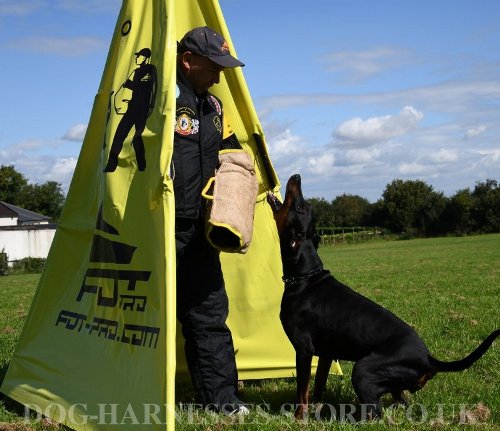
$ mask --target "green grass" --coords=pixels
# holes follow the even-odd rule
[[[473,350],[486,335],[499,326],[500,290],[500,234],[469,237],[364,243],[356,245],[319,249],[325,265],[340,280],[394,312],[416,329],[436,357],[443,360],[460,359]],[[352,429],[364,426],[371,430],[460,429],[478,426],[460,424],[461,412],[470,420],[477,420],[483,430],[500,429],[500,350],[497,342],[474,366],[464,372],[439,374],[420,391],[409,396],[411,410],[386,408],[384,420],[370,425],[342,423],[331,418],[330,412],[333,408],[338,414],[343,404],[349,413],[350,404],[358,405],[350,383],[351,363],[342,362],[344,377],[330,376],[320,412],[312,410],[307,424],[297,422],[288,415],[295,397],[295,383],[293,379],[274,379],[244,382],[242,394],[246,402],[255,406],[250,416],[243,419],[233,419],[189,409],[185,404],[193,401],[190,387],[179,385],[177,399],[185,405],[178,408],[177,430],[214,430],[245,429],[264,431],[279,430],[323,430]],[[5,373],[23,324],[39,276],[34,275],[0,277],[0,382]],[[0,400],[0,431],[2,422],[9,422],[13,429],[24,430],[22,409],[9,399]],[[45,423],[34,423],[36,429],[58,429]],[[422,408],[427,415],[422,425]],[[383,404],[388,407],[390,399],[386,398]]]
[[[16,343],[20,335],[35,291],[36,285],[40,276],[39,274],[31,274],[27,275],[16,275],[0,277],[0,308],[1,312],[0,317],[0,381],[2,381],[9,362],[13,354]]]

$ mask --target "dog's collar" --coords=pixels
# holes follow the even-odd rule
[[[310,271],[306,273],[300,274],[293,276],[287,277],[283,276],[282,279],[286,286],[287,285],[293,285],[302,280],[310,278],[314,276],[323,272],[323,268],[321,267]]]

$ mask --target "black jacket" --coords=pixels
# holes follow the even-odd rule
[[[196,96],[183,72],[177,71],[177,88],[176,117],[172,166],[172,174],[174,186],[176,217],[189,218],[197,218],[200,214],[202,203],[201,191],[209,179],[214,175],[218,162],[218,153],[221,148],[223,135],[222,104],[220,100],[208,92],[202,96]]]

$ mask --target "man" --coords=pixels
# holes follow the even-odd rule
[[[222,102],[207,91],[213,85],[219,83],[220,74],[225,69],[244,65],[231,55],[226,40],[209,27],[199,27],[188,32],[178,44],[177,67],[177,95],[174,146],[172,165],[176,212],[177,288],[177,311],[185,341],[186,358],[198,402],[208,408],[228,414],[247,414],[248,410],[240,400],[237,388],[237,372],[231,333],[225,322],[228,314],[228,302],[218,252],[207,242],[204,231],[204,204],[200,193],[217,167],[219,150],[240,147],[236,137],[224,130]]]

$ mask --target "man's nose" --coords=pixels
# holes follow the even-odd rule
[[[214,77],[213,82],[214,84],[218,84],[220,81],[220,72],[219,72],[215,74]]]

